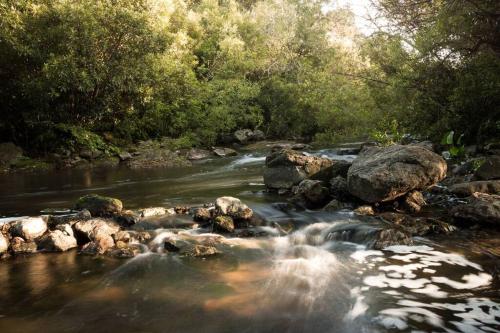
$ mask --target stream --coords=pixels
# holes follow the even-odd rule
[[[0,217],[39,215],[41,209],[69,207],[82,195],[93,193],[119,198],[128,209],[158,206],[168,207],[212,202],[219,196],[233,196],[239,198],[256,212],[289,232],[281,236],[270,226],[261,227],[272,236],[243,238],[224,237],[222,244],[223,253],[203,259],[146,251],[130,260],[79,255],[76,251],[11,258],[0,262],[0,332],[264,332],[416,332],[500,332],[500,258],[481,248],[481,240],[461,231],[451,235],[415,239],[415,246],[392,246],[379,251],[369,249],[367,243],[332,239],[331,233],[347,227],[361,234],[372,226],[348,210],[332,213],[295,209],[287,210],[276,204],[287,200],[274,194],[266,193],[262,178],[266,147],[240,151],[240,156],[202,161],[189,168],[141,170],[123,168],[107,170],[68,170],[38,174],[16,174],[0,175]],[[172,233],[167,228],[187,224],[189,217],[178,216],[152,223],[157,235],[151,242],[159,243]],[[309,152],[339,159],[353,160],[354,155],[337,156],[332,150]],[[211,237],[196,229],[187,228],[181,232],[193,237]],[[491,238],[500,239],[500,235],[486,235]]]

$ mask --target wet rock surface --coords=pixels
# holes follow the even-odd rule
[[[449,187],[449,191],[454,194],[460,197],[466,197],[471,195],[476,192],[484,193],[489,194],[500,194],[500,180],[492,180],[488,181],[475,181],[455,184]]]
[[[10,231],[12,236],[18,236],[27,241],[33,240],[39,237],[44,234],[47,229],[47,225],[45,221],[40,217],[31,217],[22,219],[11,224]]]
[[[412,145],[407,146],[396,145],[382,148],[374,147],[364,149],[349,169],[347,180],[349,192],[353,195],[367,202],[380,202],[393,200],[412,190],[422,190],[441,181],[446,176],[447,166],[445,161],[438,155],[424,148]]]
[[[92,216],[101,216],[105,217],[120,213],[123,207],[122,202],[118,199],[102,196],[94,194],[90,194],[80,198],[75,205],[75,209],[80,210],[86,209],[90,212]]]
[[[482,224],[488,226],[493,226],[498,228],[500,225],[500,195],[493,195],[482,193],[475,193],[466,199],[467,203],[453,207],[450,211],[451,216],[455,218],[463,221]]]
[[[330,159],[313,156],[308,156],[302,153],[289,149],[285,149],[273,153],[266,157],[266,168],[264,172],[264,183],[268,188],[277,190],[282,189],[288,190],[297,185],[303,180],[318,174],[318,173],[334,164]]]

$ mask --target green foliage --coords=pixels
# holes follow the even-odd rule
[[[458,2],[438,1],[428,2],[377,0],[378,8],[391,27],[385,31],[379,31],[364,42],[364,54],[372,63],[367,72],[369,76],[380,81],[371,84],[372,94],[379,106],[385,110],[413,133],[439,141],[442,134],[451,127],[464,134],[464,142],[484,142],[490,139],[500,137],[500,132],[496,124],[500,116],[500,65],[497,15],[500,9],[500,2],[485,0]]]
[[[444,135],[441,141],[441,144],[447,146],[449,152],[451,157],[455,158],[459,157],[463,157],[465,154],[465,147],[463,143],[463,140],[464,134],[461,134],[455,141],[455,133],[454,131],[450,131]]]
[[[374,140],[385,146],[391,145],[393,144],[400,143],[403,138],[403,133],[399,130],[400,126],[397,120],[393,119],[393,120],[389,122],[387,127],[383,130],[374,130],[371,135]]]
[[[228,134],[241,128],[262,129],[269,137],[310,139],[322,144],[373,137],[386,144],[400,140],[402,130],[437,140],[451,127],[464,134],[463,142],[482,141],[500,136],[500,64],[495,19],[499,2],[479,0],[481,11],[468,2],[462,6],[455,3],[378,0],[380,10],[394,27],[389,32],[379,31],[367,38],[360,37],[354,25],[354,15],[347,9],[325,10],[328,1],[268,0],[171,0],[0,0],[0,117],[0,141],[12,141],[31,151],[43,152],[84,149],[97,150],[112,154],[117,148],[101,139],[100,134],[109,133],[115,145],[125,145],[133,141],[170,137],[172,148],[213,145]]]

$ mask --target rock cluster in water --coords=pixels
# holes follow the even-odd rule
[[[194,208],[184,207],[176,207],[168,209],[163,207],[154,207],[142,209],[136,211],[124,210],[122,202],[118,199],[92,194],[80,198],[74,205],[75,213],[64,215],[49,215],[12,219],[0,225],[0,256],[26,254],[40,252],[62,252],[77,248],[81,254],[96,255],[108,255],[121,258],[133,257],[147,249],[164,252],[174,252],[184,256],[202,257],[216,254],[222,252],[214,246],[224,238],[213,235],[209,237],[192,237],[176,228],[168,229],[169,236],[163,238],[159,245],[156,239],[158,231],[143,227],[152,219],[160,219],[178,215],[192,216],[191,228],[200,228],[209,233],[231,234],[238,237],[260,235],[249,227],[256,221],[252,210],[238,199],[233,197],[221,197],[215,200],[216,203]]]
[[[411,242],[411,236],[421,236],[433,233],[450,233],[457,228],[447,222],[457,222],[478,223],[483,226],[498,227],[500,223],[500,179],[498,172],[500,165],[497,157],[488,157],[473,175],[473,181],[452,184],[449,188],[435,185],[448,179],[448,162],[433,151],[433,144],[424,143],[396,145],[385,147],[369,146],[362,149],[352,163],[309,155],[301,152],[286,148],[275,151],[267,156],[264,177],[265,184],[269,190],[290,195],[293,202],[307,208],[321,208],[329,212],[345,209],[353,210],[358,215],[373,216],[387,226],[375,238],[375,243],[371,246],[378,248],[392,244],[407,244]],[[445,222],[438,219],[420,216],[419,213],[429,200],[434,203],[444,199],[448,205],[453,207],[449,213],[454,219]],[[332,235],[336,239],[340,237],[356,237],[345,230]]]

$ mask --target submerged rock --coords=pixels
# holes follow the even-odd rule
[[[417,218],[405,214],[389,212],[379,213],[378,217],[387,222],[393,224],[397,225],[402,228],[408,232],[413,236],[425,236],[435,234],[448,234],[456,230],[456,227],[445,222],[438,220],[439,219],[421,217]]]
[[[383,249],[389,246],[398,245],[413,245],[413,241],[410,234],[408,232],[394,228],[390,228],[386,229],[383,229],[377,232],[374,240],[371,244],[372,249]]]
[[[187,247],[182,250],[178,253],[184,256],[195,257],[202,257],[211,256],[219,253],[217,249],[213,246],[197,245],[192,245],[194,246]]]
[[[347,181],[349,192],[353,195],[367,202],[374,203],[394,200],[412,190],[422,190],[442,180],[446,175],[447,166],[445,161],[438,155],[422,147],[410,145],[406,146],[395,145],[383,148],[373,147],[364,149],[349,169]]]
[[[82,197],[76,202],[75,207],[76,209],[81,210],[86,209],[90,212],[92,216],[101,216],[105,217],[120,213],[122,210],[123,206],[122,202],[118,199],[107,197],[102,196],[94,194],[90,194]]]
[[[463,183],[455,184],[449,187],[449,191],[454,194],[460,197],[466,197],[471,195],[476,192],[484,193],[489,194],[500,194],[500,180],[491,180],[489,181],[475,181]]]
[[[450,214],[456,219],[463,220],[499,227],[500,225],[500,195],[493,195],[481,193],[475,193],[467,198],[467,203],[456,206],[450,210]]]
[[[28,218],[22,219],[18,221],[13,222],[10,228],[10,233],[14,236],[18,236],[22,238],[27,241],[33,240],[39,237],[44,234],[47,229],[47,225],[45,221],[40,217],[30,217]]]
[[[285,149],[273,153],[266,157],[266,168],[264,172],[264,183],[268,188],[277,190],[284,189],[288,190],[297,185],[303,180],[318,174],[323,170],[333,165],[335,163],[327,158],[323,158],[312,156],[308,156],[302,153],[293,150]],[[326,182],[331,178],[327,178]]]
[[[401,228],[397,227],[384,226],[353,223],[347,223],[343,225],[333,227],[327,236],[327,240],[336,240],[347,241],[360,244],[366,244],[369,248],[380,249],[394,245],[412,245],[413,241],[410,233]]]

